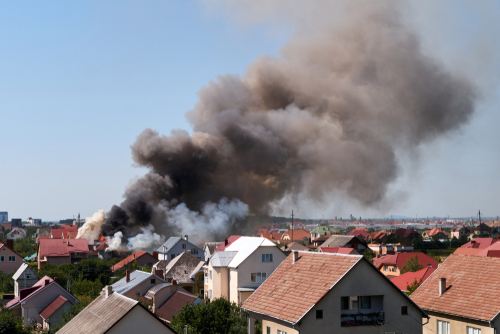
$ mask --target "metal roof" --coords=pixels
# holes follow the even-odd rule
[[[217,252],[213,255],[210,258],[210,262],[212,265],[212,267],[227,267],[229,264],[231,262],[238,252],[234,251],[223,251],[221,252]]]
[[[152,299],[155,294],[160,290],[164,288],[173,285],[170,283],[162,283],[154,286],[148,290],[144,297],[148,299]]]
[[[226,247],[225,251],[236,251],[237,253],[227,267],[236,268],[251,255],[254,251],[260,247],[277,247],[274,243],[269,240],[265,238],[255,237],[241,237],[235,241],[227,247]]]
[[[170,237],[164,244],[159,247],[156,251],[160,253],[164,253],[163,248],[164,247],[166,247],[166,252],[167,252],[179,242],[182,238],[180,237]]]
[[[129,282],[126,282],[126,277],[124,277],[120,280],[112,285],[114,292],[121,294],[123,294],[135,287],[144,281],[152,276],[159,278],[162,282],[166,282],[163,279],[151,273],[144,272],[139,270],[136,270],[130,273],[130,278]]]

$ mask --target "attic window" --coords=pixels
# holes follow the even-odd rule
[[[402,306],[401,309],[401,315],[408,315],[408,307],[406,306]]]
[[[316,310],[316,319],[323,319],[323,310]]]
[[[186,244],[182,244],[182,249],[186,249]]]
[[[156,284],[156,280],[155,279],[151,279],[151,284]]]
[[[186,270],[184,270],[185,274],[188,274],[188,271]]]

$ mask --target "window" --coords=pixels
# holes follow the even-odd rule
[[[211,299],[212,299],[212,290],[209,290],[208,294],[208,298]]]
[[[251,273],[251,282],[254,283],[260,283],[264,282],[267,278],[267,273],[262,273],[258,272],[260,273]]]
[[[437,323],[437,334],[450,334],[450,326],[449,322],[438,320]]]
[[[138,296],[141,296],[141,293],[140,292],[136,292],[137,297]]]
[[[156,280],[155,279],[151,279],[151,284],[156,284]]]
[[[384,265],[384,271],[387,272],[388,270],[388,266],[386,265]]]
[[[191,254],[195,254],[194,255],[198,254],[198,249],[194,248],[192,249],[191,250]]]
[[[75,257],[81,257],[81,253],[77,252],[73,254],[75,254]]]
[[[273,254],[262,254],[262,262],[273,262],[274,258],[273,259]]]
[[[174,259],[175,258],[175,254],[171,254],[171,259]]]
[[[341,297],[341,310],[348,310],[349,308],[349,297]]]
[[[26,279],[30,279],[30,275],[26,275]]]
[[[9,262],[15,262],[15,256],[9,256]]]
[[[370,309],[371,307],[371,296],[360,296],[359,299],[360,309]]]
[[[0,262],[4,262],[4,256],[0,256]]]
[[[186,249],[187,245],[186,244],[182,244],[182,249]]]
[[[471,327],[467,327],[467,334],[481,334],[481,329]]]
[[[212,281],[212,270],[210,270],[209,273],[209,280]]]
[[[279,330],[277,330],[277,333],[280,334],[287,334],[287,332]]]
[[[408,307],[406,306],[402,306],[401,309],[401,315],[408,315]]]
[[[323,310],[316,310],[316,319],[323,319]]]

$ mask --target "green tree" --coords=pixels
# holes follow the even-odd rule
[[[372,262],[372,259],[376,256],[375,252],[374,252],[369,248],[368,248],[363,252],[363,256],[368,260],[371,262]]]
[[[171,325],[177,332],[182,333],[186,324],[189,329],[189,333],[204,334],[245,334],[247,331],[247,318],[246,313],[242,311],[238,305],[230,302],[223,298],[218,298],[207,304],[199,303],[195,305],[186,305],[178,314],[174,315]]]
[[[13,311],[5,308],[0,304],[0,334],[27,334],[30,332],[23,327],[22,318],[16,318]]]
[[[410,257],[402,267],[401,272],[401,274],[408,272],[415,272],[419,270],[423,269],[423,265],[422,265],[418,263],[418,255],[413,256],[415,257]]]
[[[409,296],[422,284],[422,280],[421,278],[418,282],[415,278],[414,282],[408,285],[407,283],[407,290],[406,294]]]

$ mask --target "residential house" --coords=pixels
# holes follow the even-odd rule
[[[336,247],[323,247],[318,251],[321,253],[341,254],[348,255],[360,255],[356,250],[352,248]]]
[[[211,300],[217,298],[223,297],[238,304],[244,302],[266,279],[281,263],[286,257],[284,253],[273,243],[267,239],[254,237],[239,237],[233,242],[224,247],[224,251],[218,251],[209,259],[208,264],[205,270],[205,298]]]
[[[51,229],[50,235],[49,239],[74,239],[76,238],[78,234],[78,230],[76,229],[66,229],[62,228],[64,229]]]
[[[47,264],[54,264],[59,265],[63,263],[77,263],[83,259],[87,258],[90,251],[88,247],[86,239],[40,239],[38,247],[38,269],[40,269]]]
[[[313,240],[310,245],[308,245],[309,248],[316,249],[320,246],[333,235],[337,235],[335,234],[326,234],[328,235],[324,235]]]
[[[221,242],[206,242],[203,248],[205,259],[207,259],[214,254],[216,248],[220,246],[223,243]]]
[[[437,268],[427,267],[422,269],[415,272],[407,272],[403,274],[391,278],[391,282],[395,284],[400,290],[404,292],[408,292],[408,286],[411,286],[414,282],[421,283],[425,281]]]
[[[33,262],[37,261],[37,253],[32,253],[34,254],[29,255],[24,258],[24,262]]]
[[[61,329],[56,334],[72,334],[76,333],[83,334],[131,334],[144,333],[175,334],[176,332],[152,313],[138,301],[118,293],[114,292],[112,286],[105,286],[104,292],[73,318]]]
[[[311,241],[313,241],[318,238],[322,236],[333,234],[339,234],[340,232],[340,230],[328,225],[320,225],[311,231]]]
[[[413,239],[417,239],[419,237],[419,233],[416,231],[412,229],[406,229],[398,228],[400,229],[396,229],[390,234],[397,236],[406,240],[409,241]]]
[[[16,271],[23,263],[23,259],[18,253],[14,251],[14,240],[8,238],[7,243],[0,242],[0,271],[6,274],[12,273]]]
[[[21,228],[17,227],[14,227],[7,235],[7,239],[15,240],[20,239],[25,239],[27,236],[27,234],[25,230]]]
[[[500,330],[500,289],[498,289],[498,274],[500,270],[500,259],[491,257],[476,257],[457,255],[453,254],[447,258],[441,266],[411,295],[411,299],[427,312],[431,320],[424,324],[423,333],[428,334],[442,333],[447,334],[461,333],[484,334],[494,334]]]
[[[302,229],[296,229],[292,230],[290,229],[288,230],[282,234],[281,242],[283,243],[296,242],[302,242],[309,243],[311,239],[311,234],[308,230]]]
[[[238,235],[232,235],[230,236],[224,240],[224,242],[215,249],[215,252],[223,251],[242,236]],[[206,260],[208,260],[207,258]]]
[[[422,237],[425,239],[430,239],[434,238],[443,239],[448,239],[449,237],[449,235],[440,228],[434,227],[436,228],[430,229],[432,230],[427,230],[422,233]]]
[[[25,289],[31,287],[38,282],[38,278],[34,271],[33,271],[27,263],[23,263],[18,269],[13,276],[14,284],[14,296],[19,298],[20,290]]]
[[[497,243],[494,243],[490,246],[486,248],[480,249],[482,248],[457,248],[457,250],[455,250],[454,254],[459,255],[479,256],[482,257],[500,257],[500,242],[495,242]],[[475,241],[479,239],[474,240]]]
[[[0,225],[5,231],[10,230],[8,231],[12,230],[12,223],[8,222],[3,222],[5,223],[1,223]]]
[[[205,255],[204,250],[200,248],[192,243],[188,241],[188,235],[185,235],[184,238],[178,237],[171,237],[161,246],[157,250],[159,255],[158,260],[171,260],[185,251],[190,251],[192,255],[199,258],[201,261],[205,261]]]
[[[294,242],[290,242],[292,243],[289,243],[280,248],[285,254],[287,256],[290,252],[295,250],[300,251],[309,251],[309,248],[301,244]]]
[[[169,323],[172,321],[172,316],[177,313],[180,312],[183,307],[188,304],[192,305],[204,302],[201,299],[193,295],[182,288],[173,279],[172,283],[165,283],[159,284],[151,288],[143,297],[151,301],[151,311],[158,315],[163,320]]]
[[[269,229],[265,228],[255,228],[253,234],[257,236],[260,236],[262,234],[268,234],[270,233]]]
[[[414,248],[413,244],[409,243],[386,244],[383,244],[373,243],[368,245],[368,249],[369,248],[376,254],[384,255],[389,254],[393,254],[407,252],[413,252]]]
[[[259,237],[265,238],[269,240],[274,243],[280,243],[283,236],[283,233],[271,232],[270,233],[260,234]]]
[[[332,235],[324,242],[317,248],[320,249],[323,247],[339,247],[352,248],[356,249],[361,254],[367,247],[366,243],[354,236],[346,235]]]
[[[148,291],[150,289],[157,284],[166,283],[166,282],[163,278],[163,273],[160,271],[155,271],[154,273],[150,273],[138,270],[132,271],[126,270],[126,276],[121,279],[113,284],[112,288],[114,292],[125,296],[133,299],[144,296]]]
[[[493,245],[497,243],[498,239],[488,238],[477,238],[473,240],[472,240],[458,248],[457,248],[453,254],[460,255],[473,255],[473,256],[480,252],[480,251],[488,248]]]
[[[370,236],[366,229],[364,228],[357,228],[347,233],[347,235],[355,236],[359,239],[366,240],[368,240]]]
[[[26,327],[30,326],[32,321],[42,325],[45,321],[46,327],[60,323],[60,316],[63,311],[75,303],[77,299],[60,286],[57,281],[47,276],[45,276],[31,287],[19,290],[19,295],[10,301],[4,307],[13,310],[15,317],[23,317],[23,325]],[[69,302],[60,304],[56,310],[53,304],[51,308],[55,311],[60,310],[57,314],[52,313],[48,315],[50,313],[47,308],[58,298],[62,296]]]
[[[411,253],[399,253],[390,255],[378,256],[373,259],[373,263],[377,269],[379,269],[384,275],[392,277],[401,275],[401,271],[403,267],[407,262],[411,258],[418,256],[418,264],[424,268],[430,267],[431,268],[436,268],[440,265],[438,261],[425,254],[421,252],[413,252]]]
[[[294,251],[260,287],[257,291],[250,296],[241,307],[247,311],[251,320],[248,333],[253,333],[253,319],[261,320],[263,333],[294,334],[350,333],[395,333],[422,334],[422,319],[427,317],[426,313],[422,310],[383,275],[365,258],[359,255],[347,255]]]
[[[175,280],[178,285],[190,293],[195,294],[197,293],[204,297],[204,268],[205,262],[194,256],[188,251],[186,251],[177,256],[173,260],[164,260],[160,261],[153,266],[154,269],[158,269],[163,271],[163,278],[169,283]],[[168,261],[168,263],[164,262]]]
[[[139,267],[147,266],[152,269],[154,263],[158,262],[158,258],[159,256],[157,252],[153,252],[153,256],[147,252],[143,251],[137,251],[123,260],[119,262],[111,267],[111,272],[115,272],[120,269],[127,265],[132,263],[132,264],[136,262]]]
[[[387,238],[388,234],[386,231],[379,231],[381,232],[376,232],[370,233],[369,239],[370,239],[372,243],[375,242],[382,244],[387,242]]]
[[[451,238],[454,238],[459,239],[464,236],[467,237],[468,240],[470,235],[470,229],[465,226],[455,226],[451,231]]]
[[[104,242],[95,248],[98,254],[98,258],[103,259],[108,259],[109,256],[108,255],[109,253],[105,250],[110,247],[105,243]]]
[[[471,241],[477,238],[489,238],[491,233],[496,230],[494,227],[489,226],[484,223],[480,223],[479,225],[471,229],[470,237]]]

